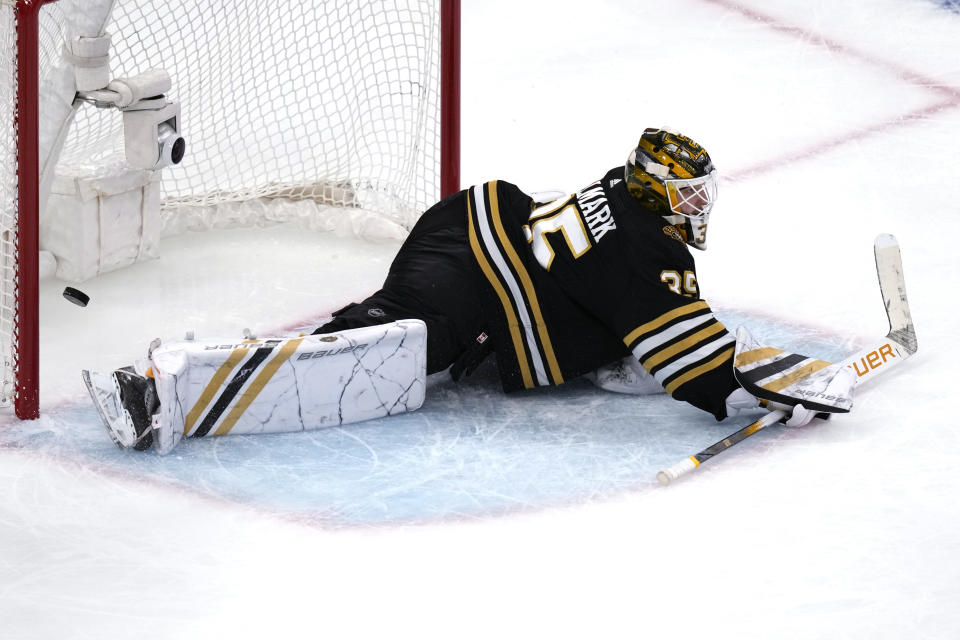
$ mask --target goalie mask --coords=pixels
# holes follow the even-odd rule
[[[701,250],[706,249],[706,233],[709,214],[717,197],[717,174],[708,152],[691,139],[671,130],[647,128],[644,132],[635,150],[629,155],[625,168],[625,178],[629,192],[644,203],[646,207],[661,215],[680,232],[687,244]]]

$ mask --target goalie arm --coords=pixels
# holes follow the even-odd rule
[[[844,360],[842,365],[852,370],[856,377],[857,386],[893,369],[917,351],[917,339],[907,299],[899,246],[895,237],[889,234],[881,234],[875,240],[874,249],[878,279],[889,324],[889,331],[885,337]],[[657,474],[658,481],[665,485],[697,468],[702,462],[725,450],[766,427],[779,421],[787,415],[785,411],[775,410],[702,451],[683,460]]]

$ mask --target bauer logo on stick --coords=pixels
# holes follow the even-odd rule
[[[886,343],[878,349],[872,351],[857,360],[855,360],[848,366],[854,370],[859,378],[864,376],[871,370],[881,366],[887,362],[888,358],[892,359],[897,357],[893,350],[892,344]]]

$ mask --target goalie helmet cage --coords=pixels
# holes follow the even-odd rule
[[[349,216],[362,211],[408,229],[428,205],[459,188],[459,126],[460,0],[316,0],[305,3],[267,3],[251,0],[198,3],[188,0],[0,0],[0,179],[0,375],[0,403],[12,404],[20,420],[39,416],[39,225],[50,167],[72,162],[109,164],[123,148],[119,113],[74,102],[73,68],[63,53],[68,37],[111,34],[110,78],[133,75],[158,67],[172,77],[171,97],[180,103],[187,149],[183,164],[163,170],[161,211],[164,218],[182,211],[211,210],[229,203],[271,199],[311,201],[319,208]]]

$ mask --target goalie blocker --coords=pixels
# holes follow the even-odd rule
[[[844,364],[836,364],[759,344],[743,326],[737,330],[737,339],[734,361],[734,377],[743,389],[760,400],[763,405],[773,409],[789,409],[799,404],[812,411],[826,413],[847,413],[852,408],[856,377]]]
[[[137,364],[137,375],[122,369],[107,375],[83,371],[83,378],[112,439],[121,447],[152,448],[165,455],[184,437],[300,431],[361,421],[418,409],[424,401],[426,370],[426,326],[420,320],[402,320],[387,324],[320,335],[227,342],[179,342],[153,347],[146,362]]]
[[[741,387],[734,390],[726,399],[727,417],[762,406],[783,411],[793,416],[785,422],[790,426],[806,424],[816,415],[847,412],[852,408],[856,377],[848,367],[759,344],[743,326],[737,332],[734,361],[734,377]],[[647,372],[632,355],[585,375],[587,379],[600,388],[613,392],[638,395],[665,393],[664,388]]]

